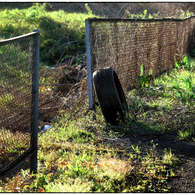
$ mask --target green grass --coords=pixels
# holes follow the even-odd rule
[[[82,13],[78,14],[74,13],[68,13],[61,10],[52,12],[46,11],[46,3],[42,4],[35,3],[33,6],[27,9],[21,9],[23,10],[15,9],[10,10],[6,9],[0,12],[1,16],[0,31],[0,37],[8,38],[17,36],[32,32],[33,29],[40,29],[40,58],[43,63],[47,65],[55,65],[56,63],[60,63],[70,59],[78,54],[84,54],[86,50],[85,47],[85,19],[95,17],[99,17],[94,15],[88,9],[88,13]]]
[[[168,76],[167,72],[149,83],[147,87],[143,87],[137,90],[135,89],[128,93],[128,100],[130,111],[130,116],[129,118],[133,119],[134,125],[140,121],[146,126],[141,125],[143,130],[147,130],[151,132],[169,132],[173,130],[178,131],[179,138],[186,138],[195,135],[193,130],[195,126],[194,120],[195,94],[195,78],[194,80],[195,73],[194,69],[195,63],[193,59],[186,56],[180,65],[176,64],[176,68],[171,71]]]
[[[85,128],[91,126],[93,122],[89,118],[92,113],[84,118],[65,122],[65,118],[61,118],[59,122],[53,125],[53,127],[46,132],[39,134],[38,165],[38,174],[30,174],[29,169],[20,171],[14,178],[7,178],[5,183],[0,183],[0,191],[3,192],[154,192],[152,191],[161,192],[168,190],[166,184],[169,177],[176,176],[172,170],[171,172],[171,167],[177,166],[178,159],[169,151],[164,151],[164,157],[162,161],[155,151],[155,145],[143,155],[139,150],[138,146],[133,148],[135,152],[128,152],[125,148],[115,149],[107,145],[106,146],[100,142],[94,132],[100,130],[98,125],[93,127],[93,133],[91,128]],[[121,152],[123,157],[121,158],[118,154],[121,156]]]

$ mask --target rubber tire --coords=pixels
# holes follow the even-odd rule
[[[128,108],[124,93],[121,85],[117,75],[113,69],[112,67],[106,67],[106,68],[98,70],[93,73],[93,83],[96,95],[100,105],[103,114],[107,122],[111,124],[112,125],[117,125],[120,123],[117,120],[120,116],[123,121],[125,116],[126,112],[128,112]],[[120,114],[118,116],[117,112],[118,113]]]

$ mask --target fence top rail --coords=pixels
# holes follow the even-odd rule
[[[19,40],[20,38],[20,40],[24,39],[29,36],[32,36],[38,33],[39,32],[30,32],[32,33],[27,33],[27,34],[15,37],[9,39],[1,40],[0,42],[0,46],[1,46],[14,42]]]
[[[166,17],[168,18],[145,18],[147,19],[139,18],[133,18],[135,19],[129,18],[108,18],[110,17],[106,18],[99,18],[93,17],[95,18],[89,18],[85,20],[89,20],[91,22],[114,22],[119,21],[117,22],[121,22],[125,21],[124,22],[128,21],[135,22],[146,22],[150,21],[148,22],[154,21],[152,22],[165,21],[170,21],[181,22],[195,17],[195,13],[194,15],[192,15],[188,17],[182,19],[176,18]]]

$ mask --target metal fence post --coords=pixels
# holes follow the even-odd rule
[[[37,173],[37,153],[38,143],[37,139],[38,131],[38,100],[39,82],[39,59],[40,41],[40,30],[33,30],[33,32],[37,32],[36,35],[34,45],[34,54],[33,73],[33,84],[32,91],[33,89],[32,98],[32,103],[33,101],[32,110],[32,128],[31,143],[32,151],[35,153],[31,156],[30,163],[30,172]]]
[[[89,20],[87,20],[89,19],[85,20],[85,26],[86,38],[86,42],[87,58],[87,63],[88,79],[88,84],[89,100],[89,109],[92,110],[93,110],[92,92],[92,79],[91,64],[91,59],[90,44],[90,39],[89,24]]]

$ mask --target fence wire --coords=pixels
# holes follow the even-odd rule
[[[88,19],[89,25],[90,53],[91,73],[99,69],[107,67],[112,67],[116,72],[122,85],[124,92],[126,92],[132,89],[140,86],[139,80],[140,76],[140,68],[143,63],[144,74],[148,76],[151,68],[153,77],[159,76],[159,75],[170,70],[175,66],[175,62],[181,61],[184,56],[194,48],[195,16],[184,19],[120,19],[98,19],[96,18]],[[93,89],[93,106],[95,102],[95,94]]]
[[[34,48],[35,33],[29,33],[29,36],[26,36],[12,39],[12,41],[0,41],[0,173],[6,169],[11,164],[28,150],[30,149],[31,145],[31,138],[32,130],[31,126],[32,122],[32,93],[33,75],[34,52]]]

